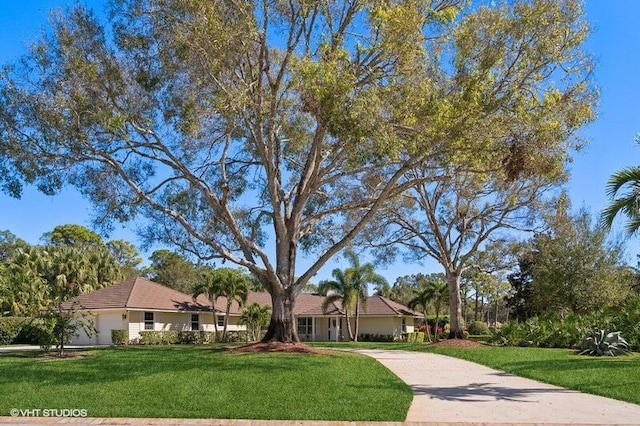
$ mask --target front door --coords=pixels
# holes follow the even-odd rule
[[[328,318],[328,340],[330,341],[332,340],[339,341],[340,332],[341,324],[341,319],[335,318]]]

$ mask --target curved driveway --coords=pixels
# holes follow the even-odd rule
[[[590,395],[522,378],[463,360],[436,354],[388,350],[355,350],[358,352],[375,358],[413,388],[414,397],[406,418],[406,422],[446,423],[450,422],[481,423],[593,424],[606,425],[617,424],[640,425],[640,406],[602,397]]]

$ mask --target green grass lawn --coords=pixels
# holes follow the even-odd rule
[[[571,389],[633,403],[640,404],[640,355],[636,353],[627,356],[609,357],[594,357],[577,355],[575,350],[561,349],[506,347],[487,347],[485,348],[431,348],[429,352],[452,356],[475,362],[516,375],[533,379]]]
[[[489,346],[473,348],[429,347],[429,345],[404,343],[364,343],[342,343],[330,344],[331,347],[347,347],[367,349],[393,349],[425,351],[464,359],[517,375],[571,389],[612,398],[633,403],[640,404],[640,354],[635,353],[627,356],[609,357],[594,357],[577,355],[575,350],[561,349],[507,347],[497,347]]]
[[[0,415],[8,415],[11,409],[86,409],[90,417],[143,417],[332,420],[403,421],[412,399],[411,389],[375,360],[356,354],[343,353],[332,355],[288,354],[282,353],[234,354],[209,347],[133,347],[95,350],[83,359],[48,360],[36,357],[32,354],[0,354]]]

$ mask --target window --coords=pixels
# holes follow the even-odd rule
[[[217,323],[218,327],[224,327],[224,316],[218,315],[217,318]]]
[[[312,335],[313,331],[312,323],[313,319],[309,317],[302,317],[297,319],[298,327],[298,335]]]
[[[406,323],[406,319],[403,317],[401,320],[401,327],[402,333],[406,333],[407,332]]]
[[[154,312],[144,312],[144,329],[147,330],[154,330]]]
[[[191,330],[194,331],[198,331],[200,327],[199,326],[199,314],[191,314]]]

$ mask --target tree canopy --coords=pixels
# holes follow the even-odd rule
[[[407,173],[423,163],[479,165],[489,162],[499,166],[510,180],[533,171],[556,173],[567,149],[563,141],[591,115],[590,61],[580,48],[587,31],[578,0],[525,0],[475,7],[462,0],[378,1],[275,1],[235,2],[200,0],[142,0],[114,0],[103,23],[81,5],[53,18],[52,27],[21,61],[4,69],[0,79],[0,182],[4,190],[18,196],[23,182],[33,182],[48,194],[71,182],[96,205],[95,221],[108,228],[112,220],[148,219],[147,239],[171,244],[204,260],[221,258],[247,268],[272,295],[272,320],[264,340],[298,341],[292,312],[296,295],[327,261],[349,245],[388,200],[427,178]],[[298,272],[300,251],[314,254],[311,265]]]
[[[144,271],[147,277],[151,280],[156,282],[189,294],[198,280],[198,271],[197,266],[181,255],[168,249],[158,249],[153,252],[149,258],[151,263]]]
[[[105,244],[101,236],[87,228],[81,225],[73,224],[57,225],[53,230],[44,234],[42,239],[46,245],[59,245],[79,247],[88,246],[101,247],[105,245]]]
[[[559,213],[549,220],[550,226],[547,232],[537,234],[532,240],[531,253],[526,257],[531,263],[526,266],[531,276],[531,288],[523,295],[531,297],[530,302],[524,305],[538,313],[552,310],[558,312],[571,312],[580,314],[620,305],[630,293],[633,278],[629,270],[623,263],[623,246],[620,240],[608,239],[606,231],[595,223],[588,211],[583,210],[572,216],[562,209]]]

